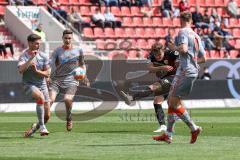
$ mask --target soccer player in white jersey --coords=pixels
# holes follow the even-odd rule
[[[176,46],[173,42],[169,44],[169,49],[179,52],[179,65],[170,90],[168,100],[168,105],[167,132],[159,136],[154,136],[153,139],[159,141],[164,141],[168,143],[172,143],[173,130],[177,115],[190,129],[191,131],[191,138],[190,143],[192,144],[196,142],[198,136],[202,130],[202,128],[194,123],[189,114],[183,105],[182,98],[190,94],[193,84],[196,79],[198,75],[199,69],[198,63],[202,63],[206,61],[204,57],[205,52],[199,36],[191,29],[192,17],[190,12],[183,12],[180,17],[181,27],[182,27],[178,34],[176,41]]]
[[[18,64],[18,68],[19,72],[24,76],[22,76],[24,87],[25,92],[34,99],[35,99],[37,106],[36,105],[36,110],[39,122],[37,124],[33,124],[31,128],[27,130],[24,134],[24,137],[29,137],[38,129],[40,129],[40,134],[41,136],[48,135],[49,133],[45,125],[45,124],[48,120],[50,116],[50,101],[49,94],[46,81],[46,78],[48,78],[50,74],[49,60],[49,56],[43,52],[39,51],[39,47],[41,42],[41,37],[35,34],[30,34],[27,38],[29,48],[25,50],[21,56],[20,56]]]
[[[66,129],[69,131],[73,130],[72,129],[72,115],[71,117],[73,99],[77,90],[77,86],[79,85],[79,81],[75,80],[73,75],[74,69],[80,66],[86,69],[86,66],[85,66],[83,53],[81,48],[77,48],[73,47],[72,42],[73,36],[73,32],[69,30],[64,30],[63,33],[62,37],[63,41],[63,45],[55,49],[55,50],[52,55],[51,59],[52,63],[56,65],[56,69],[53,73],[52,71],[50,89],[50,96],[52,104],[55,100],[57,95],[60,93],[64,94],[64,100],[66,108]]]

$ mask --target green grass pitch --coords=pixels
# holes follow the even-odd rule
[[[42,137],[37,133],[31,138],[22,138],[23,131],[29,127],[32,122],[36,121],[36,117],[35,113],[0,113],[0,160],[53,160],[57,159],[68,160],[76,159],[85,160],[172,160],[240,160],[240,108],[235,109],[192,109],[191,114],[196,123],[203,127],[203,131],[196,144],[189,144],[190,137],[189,130],[181,121],[176,124],[175,134],[173,144],[168,144],[154,141],[150,138],[156,134],[151,132],[159,126],[153,117],[154,110],[120,110],[111,112],[103,116],[93,120],[85,122],[74,122],[74,127],[72,132],[67,132],[65,128],[65,122],[53,115],[47,126],[50,132],[50,136]]]

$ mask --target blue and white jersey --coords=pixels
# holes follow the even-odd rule
[[[39,87],[39,86],[46,85],[46,82],[45,77],[43,77],[36,73],[32,68],[32,66],[29,66],[27,70],[24,72],[23,73],[22,80],[23,78],[23,83],[29,84],[31,85],[35,85]],[[38,70],[46,70],[50,68],[50,64],[49,57],[47,54],[40,51],[38,51],[38,52],[32,61],[36,66]],[[31,56],[28,52],[28,50],[25,50],[21,56],[19,57],[18,66],[22,65],[28,61],[31,57]]]
[[[176,38],[176,45],[178,46],[182,44],[186,44],[188,47],[188,52],[186,53],[181,53],[179,56],[179,67],[178,67],[176,75],[183,75],[189,77],[197,77],[198,75],[199,70],[199,66],[197,63],[197,58],[202,57],[204,56],[205,52],[204,48],[202,44],[201,39],[191,28],[184,28],[180,30],[177,37]]]
[[[56,64],[57,65],[55,71],[52,72],[51,78],[54,80],[56,80],[64,86],[78,85],[78,81],[75,80],[73,76],[74,69],[78,67],[79,66],[84,65],[84,58],[83,53],[81,48],[75,48],[65,49],[62,47],[58,47],[53,53],[51,59],[52,64]]]

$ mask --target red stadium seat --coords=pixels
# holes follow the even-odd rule
[[[196,0],[196,4],[198,4],[200,6],[205,6],[205,0]]]
[[[139,7],[134,6],[132,7],[131,8],[131,15],[135,16],[138,15],[136,16],[141,15]]]
[[[151,48],[152,45],[156,43],[156,40],[154,39],[148,39],[147,42],[149,47],[147,48]]]
[[[62,5],[69,5],[69,3],[70,5],[69,0],[58,0],[58,2]]]
[[[123,6],[122,8],[121,6],[121,10],[122,16],[131,16],[130,9],[127,7]]]
[[[116,28],[115,31],[115,37],[117,37],[121,38],[125,37],[124,29],[120,28]]]
[[[164,29],[166,28],[156,28],[155,31],[156,36],[158,37],[162,37],[162,38],[166,36],[167,34],[166,30]]]
[[[137,45],[139,48],[148,49],[148,47],[147,43],[145,39],[138,39],[137,41]]]
[[[173,25],[179,27],[180,27],[180,19],[178,18],[173,18]]]
[[[90,10],[88,6],[81,6],[80,9],[81,15],[92,15],[92,12],[91,14]]]
[[[237,58],[240,53],[239,50],[231,50],[230,53],[230,57],[233,58]]]
[[[239,27],[238,23],[238,19],[234,18],[230,18],[229,21],[229,27]]]
[[[4,6],[0,6],[0,15],[4,15],[5,7]]]
[[[132,21],[133,21],[134,26],[142,26],[143,25],[142,18],[138,17],[133,17]]]
[[[196,0],[188,0],[189,5],[192,6],[196,6]]]
[[[162,22],[161,18],[157,17],[153,17],[153,26],[162,26]]]
[[[94,28],[94,36],[100,38],[105,37],[105,35],[102,28]]]
[[[236,42],[235,47],[236,49],[240,49],[240,39],[237,39]]]
[[[135,37],[136,37],[135,32],[133,28],[125,28],[125,36],[130,38]]]
[[[104,50],[105,48],[104,49],[105,45],[105,41],[100,39],[98,39],[94,42],[96,42],[96,45],[97,49]]]
[[[206,7],[207,6],[211,7],[215,6],[215,0],[205,0]]]
[[[127,42],[128,40],[131,44],[131,48],[134,49],[137,47],[137,43],[135,39],[127,39]]]
[[[166,17],[162,18],[162,22],[163,26],[173,26],[172,21],[172,19],[168,18],[164,18]]]
[[[130,58],[136,58],[137,54],[137,51],[135,50],[130,50],[128,53],[128,58],[132,59]]]
[[[148,38],[154,37],[156,37],[159,36],[155,34],[155,30],[152,28],[146,28],[145,31],[145,37],[150,37]]]
[[[117,7],[113,6],[112,8],[111,6],[111,12],[116,16],[121,16],[121,9],[120,11],[119,7]]]
[[[94,35],[92,29],[93,28],[84,28],[83,31],[84,36],[90,38],[94,37]]]
[[[143,28],[137,28],[135,29],[136,37],[145,37],[145,32]]]
[[[79,0],[69,0],[70,5],[79,5],[80,1],[79,3]]]
[[[215,0],[215,6],[218,7],[225,7],[224,0]]]
[[[238,28],[234,28],[232,32],[234,37],[240,38],[240,29]]]
[[[146,26],[152,26],[153,24],[152,19],[148,17],[143,17],[143,25]]]
[[[115,37],[115,33],[112,28],[106,28],[104,29],[105,37],[114,38]]]
[[[130,17],[123,17],[123,25],[126,26],[132,26],[133,25],[132,20]]]

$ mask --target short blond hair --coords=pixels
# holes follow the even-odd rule
[[[191,12],[187,11],[183,12],[180,14],[180,19],[181,19],[186,22],[191,22],[192,20],[192,16]]]

